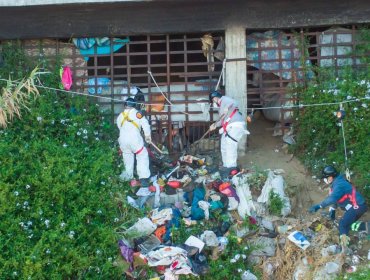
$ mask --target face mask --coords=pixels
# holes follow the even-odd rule
[[[328,178],[324,178],[323,180],[325,183],[325,184],[329,185],[330,183],[329,184]]]

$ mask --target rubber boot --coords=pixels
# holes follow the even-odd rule
[[[149,198],[149,196],[140,196],[136,201],[136,202],[139,207],[139,208],[143,208],[145,203]],[[149,178],[140,178],[142,179],[138,179],[140,180],[141,188],[149,188]]]
[[[343,234],[341,236],[340,234],[340,238],[341,248],[342,248],[341,253],[345,255],[348,255],[350,251],[349,246],[348,248],[350,239],[347,235]]]

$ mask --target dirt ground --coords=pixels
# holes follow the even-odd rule
[[[291,193],[293,193],[292,202],[293,215],[299,218],[303,216],[307,216],[307,211],[310,206],[323,200],[328,194],[328,189],[323,183],[319,183],[297,158],[290,154],[283,147],[284,143],[281,136],[272,136],[273,132],[274,123],[267,120],[261,114],[255,121],[248,125],[248,129],[251,133],[248,137],[248,146],[246,155],[243,157],[239,157],[240,166],[249,168],[255,166],[261,170],[268,169],[283,169],[285,172],[284,177]],[[364,219],[369,220],[370,215],[369,211],[364,215]]]
[[[307,210],[311,204],[320,202],[327,194],[327,191],[322,190],[320,185],[305,168],[297,158],[287,152],[283,147],[284,143],[281,136],[272,136],[273,132],[274,123],[263,118],[261,115],[258,119],[249,124],[248,129],[251,133],[248,137],[248,148],[245,156],[239,158],[240,166],[249,168],[254,166],[260,170],[269,169],[283,169],[285,172],[284,177],[291,192],[296,194],[292,200],[292,208],[295,212],[294,215],[299,218],[307,215]]]

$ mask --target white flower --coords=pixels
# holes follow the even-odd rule
[[[26,185],[26,189],[30,189],[32,187],[30,185]]]
[[[46,251],[46,254],[50,254],[51,252],[50,248],[49,250],[48,248]]]
[[[101,185],[105,185],[107,183],[105,181],[101,181]]]
[[[348,100],[352,99],[352,96],[348,95],[347,97],[347,101]]]
[[[352,156],[354,154],[353,150],[350,150],[349,152]]]
[[[59,122],[62,124],[65,124],[66,121],[63,119]]]
[[[244,271],[241,269],[239,267],[237,271],[240,273],[242,273]]]
[[[361,85],[362,85],[366,84],[366,80],[362,80],[358,83]]]
[[[80,136],[81,134],[80,130],[79,132],[78,130],[77,135]]]
[[[118,222],[119,220],[120,219],[116,218],[115,217],[114,222]]]
[[[230,260],[230,263],[235,263],[236,261],[234,258]]]
[[[87,134],[87,130],[85,128],[83,131],[84,134]]]
[[[38,116],[37,119],[37,121],[41,122],[42,121],[42,117],[40,116]]]
[[[100,132],[94,131],[94,135],[98,135],[99,133]]]
[[[243,259],[246,259],[247,256],[244,254],[241,255]]]
[[[110,263],[112,261],[112,257],[109,257],[108,260]]]
[[[24,227],[24,223],[22,222],[21,222],[18,224],[22,227]]]
[[[29,204],[28,200],[27,202],[26,200],[23,204],[24,206],[28,206]]]
[[[88,138],[86,134],[83,138],[83,139],[87,139]]]
[[[315,133],[317,131],[314,129],[312,129],[312,133]]]
[[[353,111],[357,112],[355,111],[358,111],[358,108],[356,107],[354,107],[353,110]]]
[[[17,196],[19,195],[19,192],[18,191],[14,191],[14,195]]]
[[[32,234],[27,237],[30,239],[33,237],[33,234]]]
[[[97,137],[94,139],[97,141],[101,140]]]
[[[70,231],[68,235],[69,238],[72,239],[74,238],[75,232],[74,231]]]
[[[64,228],[66,224],[67,223],[62,222],[60,225],[61,228]]]
[[[102,210],[99,209],[97,212],[98,214],[102,214]]]
[[[18,274],[15,270],[13,273],[14,276],[17,276]]]
[[[241,256],[239,255],[241,254],[237,254],[237,256],[236,254],[234,258],[236,259],[234,260],[239,260]]]
[[[50,222],[47,218],[44,222],[47,228],[49,227],[50,223]]]
[[[364,108],[367,108],[368,107],[366,103],[364,103],[360,105]]]
[[[68,147],[68,146],[65,142],[63,145],[64,148]]]
[[[96,251],[97,256],[98,255],[102,253],[101,252],[98,248]]]
[[[28,221],[27,224],[29,226],[33,225],[32,224],[32,221]]]

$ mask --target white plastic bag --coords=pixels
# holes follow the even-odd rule
[[[284,201],[284,205],[281,211],[282,216],[287,216],[291,211],[291,207],[289,199],[285,194],[284,189],[284,180],[282,176],[280,175],[275,175],[273,171],[269,171],[267,180],[266,181],[263,187],[261,194],[258,198],[257,201],[261,203],[265,203],[268,204],[269,196],[270,192],[272,191],[280,196],[280,198]]]
[[[242,175],[240,176],[235,176],[232,178],[232,182],[236,188],[236,192],[240,200],[238,207],[238,213],[240,217],[245,218],[248,214],[248,216],[252,216],[255,212],[256,210],[247,180],[248,179],[248,175]]]

